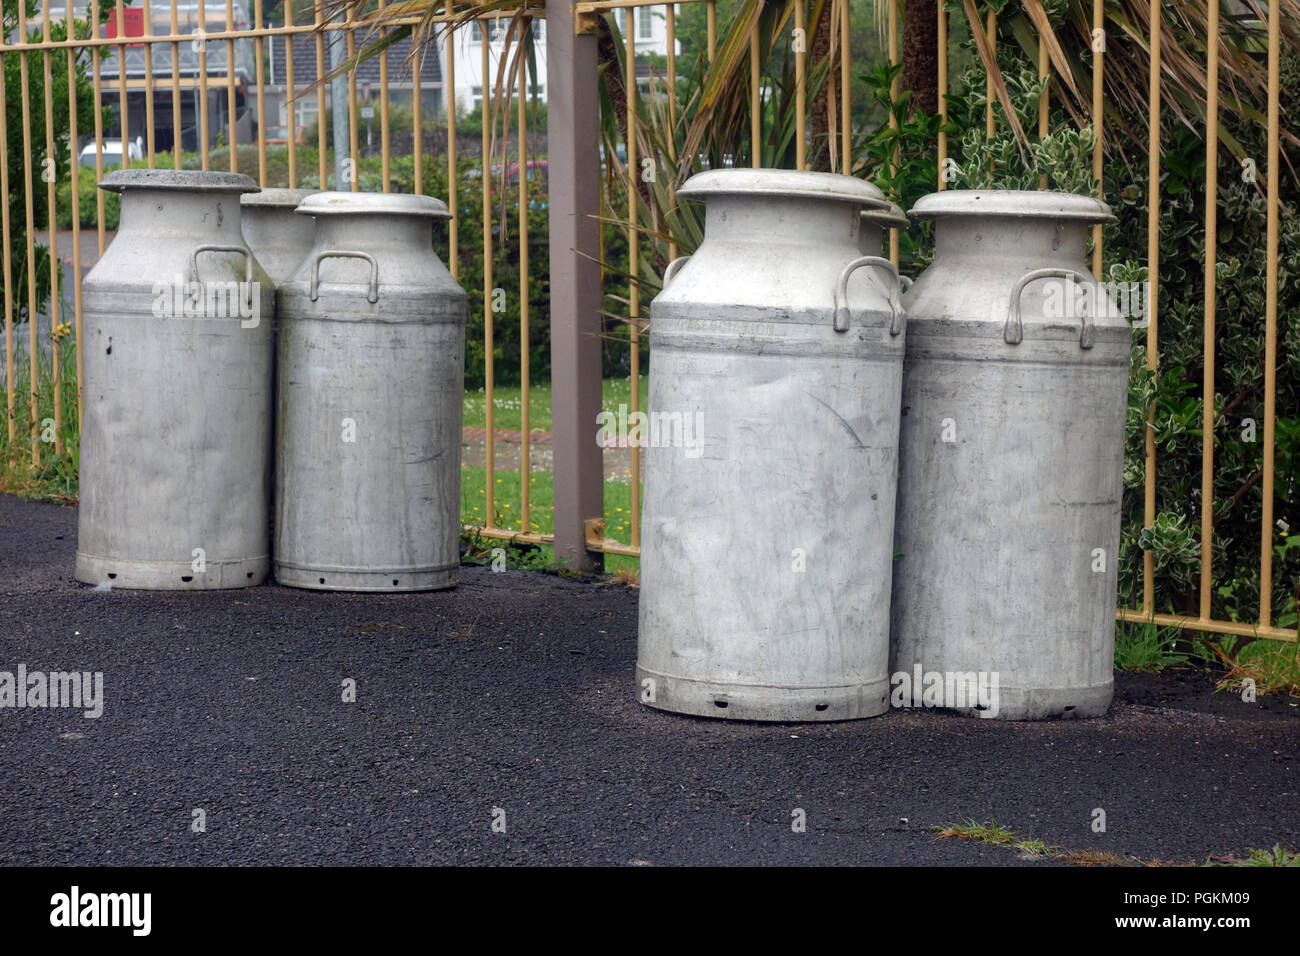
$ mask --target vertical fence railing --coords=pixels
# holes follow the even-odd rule
[[[946,129],[948,122],[948,104],[947,99],[949,90],[948,67],[948,16],[944,2],[938,2],[937,7],[937,22],[936,26],[937,48],[936,52],[937,66],[937,81],[936,85],[938,112],[942,124],[937,139],[937,190],[944,190],[948,184],[948,133]]]
[[[1212,570],[1214,447],[1216,319],[1218,163],[1218,42],[1207,43],[1207,90],[1205,139],[1206,151],[1204,244],[1205,248],[1204,278],[1202,462],[1201,489],[1201,550],[1199,612],[1201,619],[1209,619],[1211,615]],[[1217,38],[1219,27],[1219,0],[1208,0],[1208,35]]]
[[[900,43],[898,17],[898,0],[889,0],[887,23],[887,55],[891,68],[900,66]],[[889,257],[896,269],[899,265],[900,243],[900,234],[898,228],[892,227],[888,231]],[[900,144],[896,141],[891,152],[890,177],[897,176],[900,160]],[[900,91],[900,78],[896,75],[891,81],[891,100],[897,102]],[[891,109],[889,119],[890,127],[896,134],[900,131],[897,117]]]
[[[451,107],[446,111],[447,131],[448,204],[451,215],[448,225],[449,233],[449,260],[448,267],[453,277],[459,279],[458,206],[458,190],[459,186],[456,125],[457,121],[457,109],[455,101],[455,31],[448,31],[445,39],[444,82],[451,91]],[[421,176],[418,152],[416,156],[417,177]]]
[[[50,297],[50,323],[52,332],[60,326],[59,284],[60,269],[54,266],[59,262],[55,211],[56,207],[56,178],[52,175],[43,175],[46,187],[47,221],[49,225],[49,251],[51,292]],[[45,156],[50,159],[55,156],[54,144],[53,111],[52,51],[48,46],[40,52],[43,71],[44,126]],[[62,384],[59,337],[52,334],[51,349],[51,372],[53,380],[53,416],[55,453],[61,455],[64,450],[62,436]],[[51,0],[45,0],[42,16],[42,33],[44,45],[52,43],[50,10]]]
[[[255,72],[254,79],[257,95],[257,127],[259,131],[266,129],[265,88],[265,65],[264,58],[266,50],[263,37],[259,35],[254,39],[255,61]],[[263,188],[267,183],[268,175],[268,162],[266,136],[260,134],[257,138],[258,168],[257,180]],[[263,0],[254,0],[253,25],[255,30],[259,31],[263,30]],[[288,112],[292,114],[292,108]]]
[[[1281,67],[1280,46],[1281,36],[1280,5],[1275,2],[1268,4],[1267,157],[1266,257],[1263,456],[1261,485],[1262,491],[1259,624],[1268,629],[1272,624],[1272,544],[1274,532],[1274,486],[1277,373],[1277,319],[1280,183],[1280,81]]]
[[[10,450],[14,448],[16,437],[16,417],[15,396],[16,371],[14,329],[14,311],[11,228],[10,218],[9,139],[7,116],[8,94],[3,52],[6,38],[0,34],[0,242],[3,246],[3,260],[2,273],[4,284],[4,326],[6,393],[6,437]]]
[[[1149,66],[1148,151],[1147,263],[1149,288],[1146,362],[1147,370],[1153,374],[1158,370],[1159,296],[1159,229],[1161,124],[1161,39],[1162,23],[1161,0],[1150,0]],[[1144,450],[1144,529],[1153,527],[1156,511],[1156,448],[1154,424],[1155,406],[1152,402],[1145,415]],[[1150,619],[1154,614],[1154,553],[1147,549],[1143,555],[1143,597],[1142,616]]]
[[[995,96],[994,87],[994,79],[991,72],[986,71],[986,136],[991,139],[996,133],[996,123],[994,111]],[[996,60],[997,48],[997,18],[996,11],[990,7],[986,13],[985,36],[989,51],[989,60]],[[949,54],[946,49],[939,54],[945,57]]]
[[[197,38],[198,52],[199,150],[201,161],[201,169],[205,171],[209,170],[209,127],[208,62],[206,27],[207,23],[206,0],[199,0],[196,8],[198,25]],[[125,129],[127,112],[124,104],[121,112],[122,124]],[[125,103],[125,96],[119,102]]]
[[[76,144],[79,140],[77,94],[75,80],[78,51],[69,46],[66,51],[66,75],[69,116],[69,139],[71,156],[70,169],[70,201],[72,226],[73,286],[73,346],[75,350],[75,371],[77,383],[77,423],[83,420],[84,404],[82,334],[82,312],[83,306],[81,276],[80,171],[80,158],[77,154]],[[71,24],[74,18],[74,0],[67,0],[66,21]],[[8,244],[7,239],[4,244],[5,259],[8,260]],[[0,189],[0,195],[8,195],[6,189]],[[0,103],[4,95],[0,93]]]
[[[1104,200],[1103,170],[1104,150],[1104,59],[1105,53],[1104,0],[1093,0],[1092,121],[1096,138],[1092,158],[1092,174],[1098,185],[1098,198]],[[1100,279],[1102,274],[1102,227],[1099,223],[1093,229],[1093,256],[1092,267],[1095,278]],[[1045,125],[1040,128],[1040,136],[1046,135]]]
[[[324,188],[329,180],[328,173],[328,153],[326,143],[327,124],[326,99],[326,85],[322,82],[318,82],[315,87],[317,112],[318,183]],[[313,32],[316,76],[318,80],[326,75],[324,67],[326,35],[324,31],[324,13],[319,4],[314,8],[314,22],[315,28]],[[286,21],[292,18],[291,3],[285,5]],[[344,189],[341,183],[335,183],[335,189]],[[292,47],[291,37],[286,45]],[[291,75],[290,81],[292,85],[293,80]],[[297,89],[291,85],[291,89]]]
[[[22,121],[23,177],[27,274],[29,334],[29,431],[32,465],[38,465],[40,460],[37,404],[39,379],[37,363],[38,357],[38,342],[35,318],[36,308],[36,278],[34,208],[32,182],[31,152],[32,140],[30,111],[24,107]],[[30,103],[30,83],[28,57],[25,50],[20,57],[20,75],[21,103]],[[19,4],[19,37],[26,38],[27,25],[25,4]]]
[[[179,40],[173,40],[170,51],[171,57],[171,91],[173,140],[172,145],[173,169],[181,170],[183,162],[183,148],[182,123],[183,108],[179,69],[180,52],[181,48]],[[171,36],[176,37],[180,34],[177,0],[170,0],[169,11]],[[102,228],[103,212],[101,208],[99,217],[100,229],[100,255],[104,252]],[[286,10],[291,11],[292,4],[287,4]],[[102,193],[97,194],[102,202]]]
[[[796,99],[795,113],[796,129],[796,169],[805,170],[807,165],[807,123],[806,119],[807,107],[807,14],[805,0],[795,0],[794,11],[795,35],[799,40],[795,50],[795,77]],[[675,82],[671,86],[676,89]]]
[[[486,434],[485,457],[485,526],[489,531],[497,528],[495,503],[495,383],[494,324],[492,308],[493,271],[492,204],[491,192],[492,172],[488,158],[491,152],[491,125],[488,121],[489,110],[490,68],[490,21],[480,21],[480,35],[482,39],[480,50],[481,154],[483,158],[481,173],[481,187],[483,247],[483,279],[482,283],[484,336],[485,426]]]
[[[69,118],[70,168],[70,204],[72,224],[72,239],[73,275],[79,278],[81,271],[80,224],[79,220],[80,202],[79,190],[80,178],[79,159],[75,145],[78,141],[78,115],[76,86],[75,82],[77,51],[70,47],[65,50],[65,62]],[[84,397],[82,382],[82,351],[80,346],[82,326],[82,292],[80,280],[75,277],[72,284],[73,298],[73,329],[72,342],[75,353],[74,365],[77,388],[77,423],[82,420]],[[73,0],[67,0],[66,21],[71,25],[74,15]],[[62,422],[58,426],[60,442],[57,448],[58,453],[63,454],[62,435]],[[61,375],[55,386],[56,393],[61,393]],[[6,241],[4,253],[8,258],[8,245]],[[53,203],[50,214],[53,220]]]
[[[356,68],[348,69],[347,80],[347,109],[349,156],[353,162],[349,189],[356,193],[360,188],[357,162],[359,155],[358,129],[359,113],[357,102],[357,83]],[[355,63],[356,48],[353,9],[349,8],[346,14],[345,22],[349,28],[345,30],[346,36],[346,51],[349,63]]]
[[[233,37],[225,40],[226,56],[226,110],[228,119],[227,126],[230,132],[226,142],[228,153],[229,170],[233,172],[239,172],[238,159],[237,91],[235,84],[235,50]],[[233,0],[226,0],[225,31],[234,34]],[[146,56],[146,63],[152,58]]]
[[[640,269],[640,232],[638,228],[639,170],[636,129],[637,89],[635,35],[635,18],[638,8],[628,7],[625,13],[625,77],[627,121],[626,152],[629,175],[628,194],[628,221],[631,225],[627,230],[630,281],[628,287],[630,370],[630,413],[634,415],[639,409],[640,355],[640,289],[637,279]],[[630,447],[631,546],[639,549],[640,539],[640,457],[638,448]]]

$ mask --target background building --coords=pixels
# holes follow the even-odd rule
[[[457,30],[454,45],[455,87],[446,89],[446,101],[449,106],[453,96],[460,114],[471,112],[481,106],[483,94],[482,46],[485,31],[488,44],[488,86],[490,94],[495,84],[510,22],[508,17],[493,20],[477,21],[468,27]],[[667,57],[666,6],[636,8],[635,48],[638,55],[651,54]],[[536,96],[542,103],[547,101],[545,20],[537,20],[532,23],[536,38],[534,49],[537,67]],[[639,82],[648,84],[650,73],[648,66],[639,62],[637,72]],[[531,88],[527,93],[530,98],[535,94]],[[675,52],[681,52],[679,42]]]

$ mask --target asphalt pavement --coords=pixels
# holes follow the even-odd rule
[[[69,708],[0,708],[0,863],[9,865],[482,864],[832,864],[1059,865],[997,847],[936,838],[934,827],[970,817],[1063,847],[1186,863],[1281,843],[1300,847],[1300,711],[1285,698],[1246,704],[1191,671],[1170,677],[1118,675],[1116,702],[1106,719],[1011,724],[915,710],[849,723],[764,725],[675,716],[645,708],[634,695],[638,590],[615,583],[466,566],[454,591],[399,596],[317,593],[272,586],[228,592],[101,592],[72,580],[77,510],[0,496],[0,670],[103,672],[103,714],[95,719]],[[1094,831],[1097,808],[1105,810],[1106,832]],[[355,702],[344,703],[348,680],[355,681]]]

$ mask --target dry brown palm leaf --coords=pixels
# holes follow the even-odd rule
[[[990,83],[998,100],[1002,106],[1005,118],[1014,133],[1016,143],[1023,160],[1028,163],[1029,141],[1013,106],[983,24],[982,20],[977,11],[973,0],[963,0],[963,5],[978,52],[988,75]]]
[[[1064,80],[1075,101],[1082,104],[1083,97],[1077,85],[1069,62],[1057,38],[1047,13],[1040,0],[1024,0],[1025,7],[1030,19],[1033,23],[1039,39],[1046,47],[1051,63],[1055,66],[1057,75]]]

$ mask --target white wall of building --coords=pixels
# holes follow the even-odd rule
[[[481,104],[483,94],[482,35],[486,26],[489,63],[487,85],[489,94],[495,87],[510,21],[507,17],[496,20],[480,21],[456,31],[453,47],[455,54],[455,85],[444,87],[450,109],[450,98],[454,95],[459,115],[471,112]],[[666,6],[638,7],[635,15],[636,27],[635,46],[637,53],[650,53],[667,56]],[[542,102],[547,101],[545,20],[533,22],[537,71],[537,97]],[[444,82],[448,76],[444,65]],[[526,93],[531,99],[531,87]],[[515,55],[513,46],[510,55]]]

